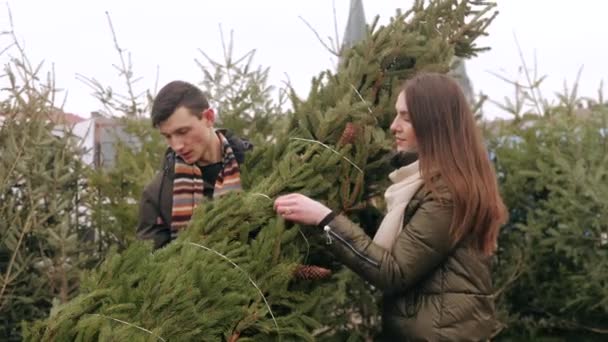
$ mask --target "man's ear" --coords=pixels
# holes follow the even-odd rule
[[[213,109],[211,108],[207,108],[209,109],[204,110],[201,116],[212,124],[215,122],[215,113]]]

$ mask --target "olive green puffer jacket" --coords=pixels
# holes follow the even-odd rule
[[[422,187],[411,201],[405,211],[404,228],[390,252],[373,243],[372,239],[357,225],[341,215],[335,217],[325,227],[333,254],[342,262],[370,283],[383,291],[383,330],[381,340],[394,341],[476,341],[489,339],[496,327],[490,260],[467,246],[466,239],[456,245],[451,242],[449,231],[453,210],[449,202],[440,202]]]

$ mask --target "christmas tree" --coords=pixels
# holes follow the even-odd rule
[[[220,30],[223,53],[223,58],[216,60],[200,49],[203,58],[195,60],[203,75],[203,79],[200,85],[210,101],[211,107],[218,110],[216,125],[227,128],[238,137],[245,138],[253,142],[254,146],[272,139],[276,133],[282,131],[281,127],[285,123],[282,106],[287,101],[285,88],[278,89],[278,100],[272,97],[276,89],[268,84],[268,80],[270,68],[254,65],[255,50],[251,50],[241,56],[234,56],[234,38],[232,32],[227,43],[222,30]]]
[[[324,236],[313,228],[289,224],[276,215],[272,207],[274,197],[287,192],[300,192],[325,202],[328,206],[357,220],[370,220],[369,203],[379,196],[380,182],[386,178],[389,143],[385,132],[394,114],[394,103],[399,83],[419,71],[449,72],[452,56],[470,57],[483,50],[474,44],[494,18],[493,5],[480,1],[416,1],[409,11],[397,14],[386,26],[377,27],[377,19],[369,28],[367,38],[346,52],[336,73],[326,71],[313,79],[308,99],[301,100],[292,92],[293,109],[286,132],[276,136],[271,144],[258,146],[249,156],[243,171],[247,192],[227,195],[198,208],[188,229],[164,249],[152,251],[150,243],[138,242],[121,252],[112,254],[100,268],[87,274],[82,281],[80,295],[65,305],[56,306],[46,320],[37,322],[27,330],[26,339],[35,341],[80,340],[242,341],[344,339],[347,333],[353,338],[364,336],[357,327],[363,322],[376,322],[374,311],[358,312],[353,293],[364,294],[364,286],[354,285],[352,275],[334,262],[324,249]]]
[[[0,54],[6,52],[9,58],[3,68],[2,79],[7,81],[0,91],[0,310],[0,341],[21,341],[21,321],[45,318],[53,303],[65,303],[76,294],[79,284],[79,269],[92,266],[96,261],[94,246],[86,238],[87,232],[84,220],[86,207],[82,197],[85,186],[82,180],[86,167],[80,159],[82,152],[72,131],[71,117],[55,106],[56,92],[54,74],[41,72],[43,65],[30,62],[14,32],[6,32],[11,43]]]
[[[517,340],[604,341],[608,335],[608,287],[598,285],[608,283],[608,247],[608,230],[606,225],[608,214],[608,161],[606,154],[608,147],[608,105],[602,96],[601,87],[596,100],[578,95],[578,82],[572,86],[564,85],[563,91],[557,94],[558,103],[549,102],[540,91],[543,78],[532,78],[525,82],[513,82],[516,96],[500,106],[512,115],[512,119],[485,123],[489,133],[488,146],[495,164],[502,193],[510,212],[510,221],[502,228],[494,268],[495,297],[502,327],[495,340],[513,341]]]

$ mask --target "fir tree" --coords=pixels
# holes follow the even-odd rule
[[[218,126],[228,128],[236,135],[253,141],[255,145],[271,140],[284,125],[283,106],[286,99],[286,93],[283,88],[277,89],[268,85],[269,68],[255,67],[253,63],[256,51],[252,50],[241,56],[234,56],[234,44],[232,32],[227,44],[221,30],[221,38],[223,49],[223,60],[217,61],[200,49],[203,59],[196,59],[196,63],[200,68],[204,76],[200,85],[207,95],[211,104],[218,112]]]
[[[56,94],[52,72],[45,76],[41,71],[43,64],[33,66],[11,30],[12,45],[4,51],[11,55],[3,70],[7,83],[0,93],[0,190],[0,341],[21,341],[21,321],[43,318],[47,316],[52,303],[65,303],[75,295],[79,286],[80,269],[93,266],[96,256],[90,243],[86,241],[87,227],[84,212],[85,205],[81,195],[86,167],[80,160],[81,151],[68,125],[62,119],[64,113],[53,105]]]
[[[87,201],[91,207],[90,217],[96,236],[95,242],[102,256],[113,246],[121,250],[125,248],[135,239],[135,235],[140,197],[146,184],[160,168],[166,146],[158,130],[153,127],[150,120],[146,117],[152,102],[154,90],[142,89],[141,83],[142,79],[136,75],[129,52],[119,45],[118,38],[109,14],[106,14],[119,63],[113,65],[124,82],[124,87],[120,89],[105,86],[93,77],[77,76],[81,81],[92,90],[92,96],[98,100],[102,107],[97,113],[114,139],[111,147],[115,157],[110,166],[100,165],[88,172]]]
[[[496,266],[494,270],[497,302],[504,327],[497,339],[508,340],[538,340],[536,339],[602,341],[608,336],[608,287],[600,285],[608,282],[608,274],[604,271],[608,266],[608,187],[608,161],[606,157],[608,149],[608,107],[603,102],[600,89],[599,104],[585,108],[583,99],[577,95],[577,85],[558,95],[559,103],[551,105],[539,93],[540,80],[530,79],[526,86],[516,81],[516,98],[502,106],[514,116],[512,120],[487,126],[494,131],[488,142],[495,160],[502,192],[510,212],[510,222],[502,229]]]

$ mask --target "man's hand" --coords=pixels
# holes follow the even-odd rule
[[[274,206],[275,211],[287,220],[306,225],[318,225],[327,215],[331,213],[331,210],[321,203],[301,194],[295,193],[278,197],[275,201]]]

